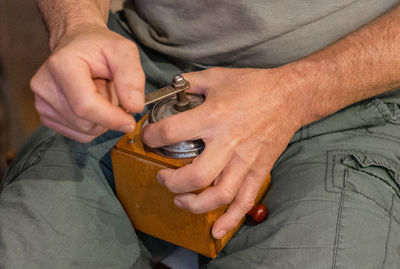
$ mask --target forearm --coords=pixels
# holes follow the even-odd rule
[[[65,34],[78,28],[84,25],[98,25],[106,27],[107,18],[110,5],[110,0],[37,0],[39,8],[48,27],[50,35],[50,48],[53,50],[56,46],[58,42]]]
[[[295,86],[299,89],[304,102],[305,115],[300,124],[304,125],[322,118],[356,102],[400,87],[400,5],[385,15],[379,18],[362,28],[322,50],[315,53],[295,63],[283,67],[295,72],[297,81]]]

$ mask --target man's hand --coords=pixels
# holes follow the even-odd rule
[[[175,205],[195,213],[204,213],[230,203],[227,212],[217,220],[211,232],[215,238],[220,238],[227,232],[237,226],[242,217],[252,208],[259,189],[276,160],[286,147],[294,132],[299,128],[303,109],[300,105],[299,91],[295,95],[285,83],[290,77],[277,69],[271,70],[214,68],[204,71],[183,75],[191,84],[190,92],[205,95],[207,100],[198,107],[145,127],[143,135],[144,142],[151,147],[158,147],[185,140],[202,139],[206,146],[204,151],[188,165],[177,170],[167,169],[159,172],[157,180],[171,191],[178,194],[175,199]],[[213,185],[197,195],[190,192],[209,185]]]
[[[49,44],[52,54],[35,75],[31,81],[31,87],[35,95],[35,103],[41,119],[44,124],[66,136],[82,142],[88,142],[109,129],[125,132],[133,131],[135,123],[134,118],[126,112],[140,112],[144,106],[144,91],[145,77],[141,67],[139,53],[134,43],[113,32],[108,30],[106,24],[111,0],[71,0],[67,1],[49,0],[36,0],[46,23],[50,34]]]
[[[108,129],[119,130],[123,132],[132,132],[135,124],[133,117],[126,112],[140,112],[144,106],[144,86],[145,78],[140,64],[139,53],[134,43],[110,31],[104,27],[90,25],[77,29],[65,36],[60,41],[54,52],[38,71],[31,81],[31,87],[35,95],[36,107],[44,124],[66,136],[82,142],[88,142]],[[119,102],[123,108],[118,107]]]
[[[327,116],[351,104],[393,89],[400,87],[400,31],[398,25],[400,18],[400,7],[398,6],[388,13],[355,32],[325,48],[299,61],[274,69],[259,70],[255,69],[213,69],[184,75],[191,83],[193,92],[207,95],[205,103],[196,108],[147,126],[144,131],[145,143],[155,148],[180,141],[194,139],[203,139],[206,145],[204,152],[189,165],[176,170],[168,169],[159,172],[159,181],[173,192],[178,193],[175,200],[176,205],[196,213],[205,212],[226,204],[231,204],[226,213],[217,220],[211,232],[215,238],[220,238],[229,230],[235,227],[239,221],[251,208],[262,181],[288,143],[290,138],[298,128]],[[197,195],[190,192],[210,185],[213,185]]]

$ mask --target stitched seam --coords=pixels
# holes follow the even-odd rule
[[[394,220],[399,224],[400,224],[400,220],[395,217],[392,213],[381,204],[378,202],[363,194],[359,192],[354,190],[349,190],[355,193],[356,194],[358,194],[364,198],[368,200],[373,202],[380,207],[391,217],[393,217]]]
[[[331,165],[330,160],[330,158],[329,158],[331,154],[328,151],[327,157],[325,158],[327,158],[325,174],[325,190],[326,192],[330,192],[332,191],[328,190],[328,182],[326,182],[330,179],[328,179],[329,173],[328,174],[329,168],[333,169],[329,166],[334,166],[334,161]]]
[[[395,136],[394,136],[379,132],[375,132],[373,133],[368,130],[368,128],[366,128],[362,129],[368,131],[368,137],[373,137],[382,139],[386,141],[395,142],[399,142],[400,140],[400,138]],[[365,137],[365,133],[359,134],[356,133],[360,133],[363,131],[360,129],[356,130],[351,130],[344,132],[342,132],[343,135]],[[389,137],[390,139],[387,138]]]
[[[356,170],[357,172],[368,175],[369,176],[373,177],[379,180],[383,181],[384,179],[370,172],[362,170]]]
[[[389,168],[394,172],[394,176],[395,180],[400,182],[400,168],[390,160],[388,160],[384,157],[378,154],[372,154],[374,156],[384,159],[386,159],[386,163],[379,160],[368,160],[367,162],[363,162],[359,157],[358,154],[365,154],[367,157],[367,154],[371,154],[370,152],[361,151],[343,150],[337,150],[333,152],[337,153],[335,154],[340,154],[342,158],[346,156],[347,155],[351,154],[359,163],[369,165],[379,165],[384,167],[385,168]]]
[[[370,160],[364,163],[368,166],[369,166],[377,164],[378,165],[383,166],[383,167],[392,169],[394,172],[399,171],[400,171],[400,169],[397,165],[393,164],[392,165],[390,160],[387,160],[387,162],[385,162],[378,160],[373,160],[375,161]],[[361,163],[363,163],[359,156],[352,156],[354,157]],[[377,156],[380,156],[378,155],[374,154]],[[355,151],[354,154],[356,154]]]
[[[340,132],[342,133],[349,132],[356,132],[360,130],[362,128],[362,129],[366,129],[371,126],[379,126],[384,125],[387,123],[398,124],[398,121],[393,119],[394,117],[390,110],[389,110],[384,102],[379,99],[372,99],[374,100],[367,102],[369,103],[359,103],[364,106],[373,108],[375,113],[374,113],[378,118],[378,120],[382,123],[380,124],[371,124],[369,119],[359,118],[365,123],[369,123],[367,127],[361,127],[355,129],[343,130],[339,130],[326,133],[317,134],[313,135],[310,134],[310,129],[314,127],[313,125],[309,125],[307,126],[308,128],[307,139],[323,135]],[[398,137],[397,140],[400,140]],[[392,136],[395,138],[397,137]],[[317,129],[318,131],[318,126]]]
[[[381,119],[382,120],[385,122],[386,122],[386,118],[388,117],[388,113],[387,108],[381,100],[376,98],[377,99],[372,100],[369,104],[373,106],[374,109],[375,107],[377,113]]]
[[[301,127],[300,130],[300,138],[299,139],[300,141],[303,140],[303,128],[305,127]]]
[[[334,177],[335,172],[335,168],[337,164],[336,161],[336,155],[334,155],[333,158],[333,162],[332,166],[331,175],[332,177],[330,178],[330,182],[332,186],[332,188],[335,188],[334,180],[335,176]]]
[[[344,186],[338,186],[335,182],[336,172],[336,168],[338,164],[337,158],[336,154],[332,151],[329,151],[328,154],[326,167],[325,180],[325,191],[331,193],[340,193],[343,187]]]
[[[365,154],[371,154],[371,152],[360,150],[351,150],[343,149],[340,149],[332,151],[335,153],[339,153],[342,157],[344,157],[350,153],[355,154],[360,154],[358,153]],[[384,156],[378,154],[374,154],[372,155],[378,156],[382,158],[384,158]]]
[[[392,201],[390,209],[390,215],[389,213],[390,218],[389,222],[388,229],[387,237],[385,247],[385,252],[384,259],[382,264],[382,268],[384,268],[385,262],[386,264],[388,245],[390,232],[391,230],[392,220],[394,217],[393,218],[392,213],[394,202],[394,196],[395,198],[394,194],[392,197]]]
[[[371,102],[379,111],[382,115],[382,118],[386,121],[394,124],[398,124],[398,120],[393,113],[389,109],[387,104],[389,104],[390,103],[386,103],[379,99],[376,99],[372,102]]]
[[[378,138],[381,138],[388,141],[400,141],[400,138],[392,135],[381,132],[374,131],[374,132],[370,133],[373,135],[370,135]],[[391,138],[392,139],[387,139],[387,137]]]
[[[6,183],[1,190],[2,191],[8,187],[13,181],[26,171],[31,168],[39,164],[43,157],[47,152],[48,150],[52,145],[55,141],[55,136],[53,136],[49,139],[52,139],[46,147],[46,149],[43,149],[43,150],[37,158],[32,162],[31,162],[25,166],[25,163],[21,170],[19,171],[11,177],[13,178],[7,179],[5,183]],[[29,153],[31,155],[38,148],[43,145],[47,141],[43,141],[35,148]],[[8,173],[7,175],[2,179],[6,179],[6,177],[8,177]],[[29,155],[28,159],[30,157]]]
[[[395,193],[396,195],[396,191],[393,186],[392,186],[388,183],[382,178],[376,175],[375,175],[372,173],[362,170],[354,170],[360,173],[362,173],[375,178],[381,181],[381,183],[385,185],[391,193]]]
[[[367,156],[372,153],[364,151],[358,150],[359,151],[349,150],[343,150],[338,150],[328,151],[327,164],[327,169],[325,177],[326,177],[326,183],[325,190],[328,192],[335,192],[334,189],[340,189],[342,186],[336,186],[334,178],[336,177],[335,172],[336,165],[347,156],[350,155],[354,158],[362,165],[365,167],[374,166],[380,166],[385,169],[391,170],[394,181],[396,183],[400,186],[400,167],[392,161],[378,154],[372,154],[373,156],[379,158],[387,160],[385,161],[377,160],[366,157],[366,160],[361,160],[359,155],[361,154]],[[328,178],[329,176],[329,168],[332,178]],[[332,190],[329,189],[328,184],[331,184]],[[360,172],[364,172],[370,174],[366,172],[360,170]],[[376,177],[376,176],[372,174],[370,175]]]
[[[332,169],[331,173],[332,177],[330,180],[331,180],[332,187],[334,188],[336,187],[334,183],[336,182],[334,182],[335,176],[335,168],[337,164],[336,160],[337,156],[335,154],[333,157],[333,162]]]
[[[340,227],[342,218],[342,214],[344,201],[344,196],[345,188],[343,188],[341,192],[340,204],[339,205],[338,216],[336,229],[334,246],[333,255],[332,269],[334,269],[336,266],[338,250],[339,241],[340,231]]]

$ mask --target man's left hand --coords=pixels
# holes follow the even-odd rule
[[[157,180],[171,191],[178,194],[175,199],[175,204],[179,207],[195,213],[204,213],[228,204],[229,208],[215,223],[212,230],[213,237],[218,239],[237,226],[240,221],[251,208],[262,184],[273,165],[285,148],[296,130],[301,127],[302,120],[306,113],[304,96],[296,85],[296,79],[283,68],[269,69],[239,69],[214,68],[203,71],[182,75],[192,84],[189,92],[206,95],[206,100],[202,105],[145,127],[143,134],[144,142],[151,147],[158,147],[186,140],[202,139],[206,146],[201,155],[194,159],[192,163],[182,168],[160,170]],[[191,192],[209,186],[197,195]]]

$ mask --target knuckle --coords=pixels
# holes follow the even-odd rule
[[[233,228],[237,227],[240,223],[240,222],[243,217],[244,216],[239,217],[241,216],[235,216],[237,217],[234,217],[231,219],[231,223],[230,221],[228,228],[227,226],[227,230],[233,229]]]
[[[239,202],[239,207],[241,211],[246,213],[250,211],[254,205],[254,201],[250,199],[246,199]]]
[[[53,129],[53,127],[51,123],[50,119],[49,119],[45,117],[40,115],[40,120],[43,124],[44,125],[48,127]]]
[[[35,107],[36,111],[40,114],[38,115],[41,115],[45,114],[45,108],[43,102],[39,101],[36,97],[35,102]]]
[[[165,122],[160,128],[160,137],[162,141],[163,142],[167,144],[171,143],[173,140],[175,136],[174,132],[176,128],[171,124],[167,122]]]
[[[171,181],[169,177],[165,176],[161,177],[163,178],[163,183],[166,187],[167,189],[173,193],[179,193],[179,190],[175,184],[174,185],[172,181]]]
[[[193,182],[196,188],[201,188],[205,187],[209,185],[211,181],[210,177],[206,173],[201,170],[197,170],[197,171],[193,176]]]
[[[39,79],[37,73],[30,81],[30,87],[34,93],[37,93],[40,87]]]
[[[219,201],[220,203],[225,205],[231,203],[235,196],[235,192],[231,189],[228,188],[224,188],[220,190],[219,195]]]
[[[85,133],[93,133],[94,131],[94,129],[96,125],[92,123],[88,122],[83,122],[79,123],[80,130]]]
[[[127,50],[131,51],[136,54],[139,54],[139,50],[138,49],[134,44],[134,43],[127,39],[123,38],[121,38],[117,43],[117,45],[120,49]]]
[[[206,212],[207,211],[197,206],[190,206],[189,208],[190,212],[191,212],[195,214],[201,214]]]
[[[92,136],[88,136],[84,135],[86,136],[81,136],[76,139],[77,140],[82,143],[88,143],[92,141],[93,141],[94,137]]]
[[[217,120],[219,121],[226,116],[225,115],[225,114],[227,110],[226,103],[222,102],[217,102],[213,104],[213,113],[210,114],[211,119]]]
[[[97,128],[92,131],[91,135],[96,136],[96,137],[102,134],[106,131],[106,129],[101,127],[102,128]]]
[[[93,108],[91,104],[88,102],[81,101],[77,103],[73,105],[72,104],[72,109],[74,113],[78,116],[82,118],[84,118],[91,113],[92,113]]]
[[[61,63],[60,57],[60,53],[52,53],[54,54],[50,55],[47,61],[47,65],[50,70],[54,70],[60,67],[60,61]]]

